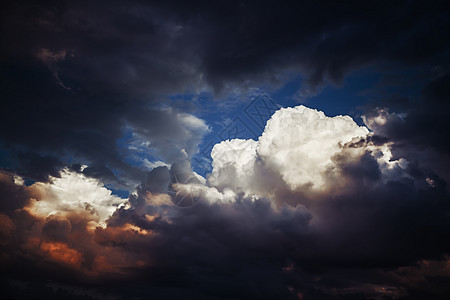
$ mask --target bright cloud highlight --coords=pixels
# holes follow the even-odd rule
[[[49,182],[37,182],[28,188],[36,195],[36,198],[31,198],[27,208],[31,214],[45,218],[54,215],[63,217],[74,213],[84,212],[89,221],[89,225],[93,228],[97,226],[106,227],[106,221],[114,212],[118,207],[126,204],[128,200],[112,195],[111,191],[104,187],[102,183],[96,179],[87,177],[79,173],[65,169],[60,172],[60,177],[51,177]]]

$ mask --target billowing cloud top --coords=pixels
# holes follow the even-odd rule
[[[264,132],[259,140],[258,153],[266,163],[277,170],[289,186],[294,189],[302,185],[308,185],[317,190],[325,185],[326,172],[333,168],[331,158],[339,150],[341,146],[355,138],[364,138],[369,132],[367,128],[358,126],[349,116],[338,116],[331,118],[325,116],[323,112],[307,108],[303,105],[298,107],[282,109],[274,114],[267,124]]]
[[[27,208],[31,214],[45,218],[51,216],[58,216],[65,217],[76,212],[85,211],[90,213],[91,221],[91,227],[106,226],[105,221],[111,216],[118,206],[124,205],[126,200],[116,196],[112,195],[110,190],[106,189],[97,179],[90,178],[78,173],[65,169],[60,172],[60,178],[51,178],[49,183],[44,183],[38,182],[29,187],[38,195],[38,199],[31,198]]]

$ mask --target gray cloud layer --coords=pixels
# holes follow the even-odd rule
[[[172,151],[173,143],[160,140],[161,135],[172,141],[179,139],[176,114],[157,113],[164,95],[208,90],[223,91],[228,85],[250,86],[256,82],[281,83],[285,71],[303,73],[310,90],[327,80],[339,82],[347,72],[361,67],[392,62],[409,68],[448,70],[448,63],[444,58],[448,47],[447,5],[446,1],[379,3],[369,5],[358,1],[341,4],[326,1],[276,5],[264,1],[228,2],[219,3],[171,1],[159,2],[75,2],[48,1],[44,3],[10,3],[2,8],[1,89],[2,104],[0,108],[3,125],[0,133],[2,146],[13,153],[13,170],[42,181],[48,174],[56,175],[69,156],[76,162],[84,160],[92,163],[88,174],[124,184],[141,176],[140,170],[125,162],[115,142],[122,135],[125,124],[132,123],[137,131],[146,131],[147,139],[160,141],[154,146],[159,154]],[[118,179],[112,170],[120,170],[124,177]]]

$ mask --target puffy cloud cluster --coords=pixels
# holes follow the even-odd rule
[[[450,138],[449,131],[450,125],[448,116],[450,91],[449,92],[450,80],[450,76],[448,73],[431,80],[424,88],[421,94],[416,101],[402,101],[398,103],[388,103],[376,104],[369,106],[363,118],[366,125],[378,136],[383,137],[393,143],[391,148],[394,159],[402,157],[412,162],[416,162],[422,166],[426,171],[427,176],[435,178],[440,177],[449,183],[450,179],[448,171],[450,164]]]
[[[369,168],[365,175],[370,176],[374,179],[384,181],[404,176],[408,163],[404,158],[393,160],[389,142],[383,140],[377,141],[377,137],[364,126],[359,126],[348,116],[328,117],[322,112],[302,106],[290,108],[284,108],[274,113],[258,141],[237,139],[220,142],[212,148],[213,168],[212,172],[208,177],[208,184],[220,190],[228,188],[238,193],[244,191],[246,195],[262,196],[277,198],[274,193],[284,189],[290,192],[298,192],[312,194],[328,192],[344,187],[349,183],[346,179],[353,166],[361,166],[361,160],[366,160]],[[278,202],[284,199],[274,199]]]
[[[127,122],[127,127],[132,133],[129,143],[128,150],[126,154],[131,157],[136,156],[142,160],[150,153],[154,157],[161,159],[169,164],[181,158],[189,158],[198,151],[198,147],[204,135],[211,131],[205,121],[191,114],[182,112],[167,107],[167,109],[137,111],[132,114]]]
[[[254,176],[254,166],[257,156],[257,144],[254,140],[235,139],[231,140],[226,140],[214,146],[211,152],[213,170],[212,171],[208,178],[209,185],[222,189],[228,187],[233,187],[235,190],[248,191],[251,185],[251,181]]]
[[[87,177],[84,175],[64,168],[60,173],[60,177],[51,177],[49,182],[37,182],[28,188],[37,198],[30,198],[30,201],[26,208],[33,215],[45,218],[53,215],[64,217],[73,213],[85,211],[91,218],[90,223],[93,229],[98,226],[106,226],[106,221],[114,212],[120,206],[124,206],[128,199],[123,199],[119,197],[112,195],[111,191],[104,187],[103,184],[96,179]]]
[[[53,280],[60,290],[78,295],[83,291],[100,299],[110,297],[196,298],[327,299],[339,297],[343,299],[361,298],[418,299],[424,295],[440,299],[449,291],[435,276],[448,277],[448,255],[450,251],[450,203],[447,189],[438,177],[430,177],[419,165],[400,159],[393,160],[390,150],[394,142],[374,134],[365,127],[359,126],[348,116],[327,117],[321,112],[300,106],[278,110],[272,117],[258,141],[238,139],[219,143],[212,150],[213,170],[206,179],[193,172],[189,163],[182,159],[169,166],[160,166],[148,173],[145,180],[127,200],[116,197],[98,181],[74,171],[64,170],[49,182],[26,186],[19,177],[5,173],[1,174],[2,204],[0,245],[4,250],[1,262],[7,275],[5,290],[11,295],[27,296],[35,291],[55,297],[51,287],[43,281],[32,279],[34,274],[45,273],[45,280]],[[24,282],[25,288],[19,290],[10,278]],[[30,270],[29,277],[14,270]],[[421,284],[432,286],[432,290],[424,289]],[[38,285],[27,286],[31,281]]]
[[[326,180],[333,168],[332,156],[340,150],[340,146],[352,140],[352,138],[365,137],[369,132],[367,128],[358,126],[349,116],[338,116],[331,118],[325,116],[323,112],[318,111],[301,106],[283,109],[275,113],[268,122],[258,144],[258,153],[264,163],[271,168],[276,169],[286,183],[293,189],[308,185],[313,189],[325,188]]]
[[[239,201],[218,202],[214,203],[202,202],[188,210],[175,206],[168,194],[154,189],[153,184],[158,181],[163,185],[168,184],[169,170],[164,166],[151,171],[147,184],[143,184],[129,199],[129,205],[118,206],[112,217],[107,220],[107,227],[92,228],[92,220],[99,216],[93,207],[101,200],[106,207],[116,200],[106,189],[74,172],[64,171],[59,180],[44,184],[35,184],[28,187],[7,174],[2,174],[2,189],[11,189],[24,192],[20,197],[26,208],[18,208],[7,214],[0,214],[3,276],[5,288],[8,295],[29,295],[38,288],[42,294],[50,293],[49,298],[57,297],[46,284],[34,275],[44,272],[44,278],[75,288],[80,285],[89,287],[94,281],[97,285],[95,291],[100,294],[99,299],[106,291],[100,286],[109,285],[116,280],[138,288],[125,296],[124,291],[113,286],[107,287],[114,297],[127,298],[149,296],[160,298],[185,296],[189,298],[231,295],[239,293],[253,297],[254,290],[245,287],[250,279],[262,289],[261,294],[290,296],[289,290],[277,291],[277,284],[264,288],[266,277],[261,275],[261,271],[270,270],[280,274],[285,263],[282,257],[273,257],[275,265],[258,266],[260,260],[270,253],[283,253],[285,245],[292,244],[291,238],[305,236],[310,215],[303,206],[285,206],[275,211],[268,200],[263,199],[256,201],[240,197]],[[25,280],[25,288],[17,290],[9,278]],[[164,281],[174,287],[185,282],[189,287],[166,290]],[[229,276],[242,277],[242,283],[234,282]],[[63,181],[69,184],[68,190],[59,189]],[[142,290],[142,286],[148,285],[147,279],[154,288]],[[82,192],[91,190],[97,197],[92,197]],[[38,286],[27,286],[30,281],[42,284]],[[199,284],[199,288],[190,288],[191,284]],[[23,269],[28,269],[29,273],[21,274]],[[204,284],[205,279],[209,284],[208,289]],[[73,192],[81,197],[76,199]]]

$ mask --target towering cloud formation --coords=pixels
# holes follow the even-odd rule
[[[372,176],[385,181],[394,176],[401,177],[408,163],[403,157],[393,162],[389,144],[382,141],[377,144],[373,142],[373,135],[365,126],[359,126],[348,116],[327,117],[322,112],[302,106],[292,108],[284,108],[274,113],[258,141],[237,139],[222,142],[214,146],[212,151],[213,165],[213,170],[207,179],[211,186],[221,189],[230,188],[236,192],[243,191],[248,195],[273,196],[278,189],[284,189],[306,193],[317,193],[344,187],[348,182],[344,180],[346,173],[352,165],[357,164],[363,159],[369,160],[374,169],[368,171],[368,176],[372,170]],[[381,173],[384,178],[378,178]]]
[[[3,251],[1,263],[9,276],[29,287],[18,290],[15,282],[5,278],[5,290],[11,295],[28,295],[36,291],[52,296],[52,288],[39,280],[32,287],[26,284],[36,281],[16,270],[28,270],[30,276],[45,271],[61,290],[70,293],[82,286],[83,292],[98,296],[174,298],[182,295],[188,298],[209,297],[223,298],[242,297],[274,298],[385,297],[389,299],[415,298],[425,294],[438,299],[449,290],[431,276],[448,276],[448,256],[450,250],[449,194],[437,177],[431,178],[420,172],[420,166],[409,164],[405,159],[390,160],[392,143],[358,125],[348,116],[327,117],[321,112],[300,106],[278,110],[272,117],[258,141],[237,139],[216,144],[212,150],[213,170],[205,180],[191,171],[189,163],[177,162],[169,169],[165,166],[154,168],[127,201],[112,195],[99,181],[69,170],[62,170],[59,177],[47,182],[26,186],[20,178],[5,173],[0,177],[3,194],[0,239]],[[200,200],[193,207],[178,206],[180,197],[192,196],[194,187]],[[191,173],[193,179],[175,183],[172,178]],[[433,291],[421,289],[422,284],[433,285]],[[110,286],[119,280],[124,289]],[[413,285],[410,278],[417,278]]]
[[[333,168],[332,156],[340,150],[340,146],[352,140],[352,138],[365,137],[369,132],[367,128],[358,126],[349,116],[339,116],[332,118],[326,117],[324,113],[301,106],[293,108],[287,108],[276,112],[268,122],[265,130],[259,141],[258,153],[266,165],[276,169],[287,184],[293,189],[297,188],[303,185],[310,185],[312,189],[319,189],[324,187],[327,175]]]

